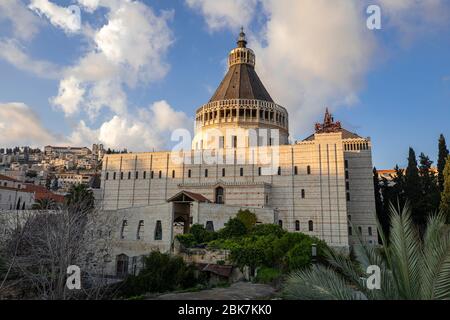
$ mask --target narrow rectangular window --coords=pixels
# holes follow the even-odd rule
[[[310,175],[311,173],[311,166],[308,165],[307,168],[307,174]]]
[[[350,225],[348,228],[348,232],[349,236],[352,236],[352,228]]]
[[[277,173],[280,177],[281,173],[281,167],[278,167],[278,172]]]
[[[258,167],[258,176],[261,176],[262,168],[260,167]]]
[[[205,169],[204,174],[205,177],[208,177],[208,169]]]
[[[136,180],[139,179],[139,173],[137,170],[135,173],[135,178]]]
[[[159,179],[163,178],[162,177],[162,171],[159,171]]]
[[[189,168],[188,173],[188,178],[191,178],[191,171]]]
[[[301,198],[304,199],[305,197],[305,189],[302,189],[301,192]]]
[[[146,177],[146,171],[144,171],[143,174],[143,178],[145,181]]]
[[[128,180],[132,179],[131,178],[131,172],[128,172]]]
[[[123,220],[121,230],[121,239],[125,239],[125,236],[127,232],[128,222],[127,220]]]
[[[345,160],[345,169],[348,169],[349,168],[348,161],[349,160]]]
[[[298,168],[296,165],[294,168],[294,175],[298,175]]]
[[[222,168],[222,177],[225,177],[226,173],[225,168]]]
[[[109,178],[109,174],[110,173],[106,172],[105,180],[108,180]]]
[[[162,225],[160,220],[157,220],[156,223],[154,235],[154,240],[162,240]]]
[[[346,189],[347,191],[351,188],[349,188],[349,183],[350,182],[346,181]]]
[[[154,179],[154,171],[151,171],[151,179]]]
[[[114,172],[113,175],[113,180],[116,180],[116,172]]]
[[[172,178],[175,178],[175,170],[173,170],[172,173]]]
[[[122,181],[124,177],[124,173],[122,171],[120,174],[120,178]]]
[[[345,171],[345,179],[349,179],[349,172],[347,171]]]
[[[296,231],[300,231],[300,222],[301,221],[297,220],[295,222],[295,229]]]
[[[347,201],[351,201],[350,194],[351,193],[347,192],[346,197]]]
[[[138,241],[139,240],[143,238],[144,232],[144,220],[140,220],[138,226],[137,233],[136,237]]]
[[[368,235],[371,236],[372,236],[372,227],[368,227]]]
[[[283,227],[283,221],[281,220],[279,220],[278,223],[281,228]]]
[[[240,176],[242,177],[244,174],[244,169],[242,168],[240,168]]]

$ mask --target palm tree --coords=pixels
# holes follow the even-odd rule
[[[49,198],[44,198],[36,201],[36,203],[32,206],[33,210],[51,210],[56,209],[57,205],[55,201],[53,199]]]
[[[82,184],[72,185],[66,197],[66,203],[69,208],[80,210],[87,212],[91,211],[94,207],[95,203],[95,198],[93,192],[90,188]]]
[[[365,300],[419,300],[450,299],[450,231],[449,226],[445,224],[445,215],[441,213],[428,217],[426,230],[422,239],[415,228],[411,216],[411,207],[407,203],[401,213],[391,205],[389,244],[379,225],[379,230],[383,245],[379,248],[363,244],[361,237],[358,233],[358,244],[354,247],[355,261],[346,256],[331,250],[327,251],[327,261],[329,265],[315,265],[309,269],[297,271],[289,275],[282,292],[285,299]],[[366,285],[367,266],[375,265],[379,267],[381,272],[381,289],[369,290]]]

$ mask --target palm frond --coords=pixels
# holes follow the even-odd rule
[[[419,297],[420,285],[420,276],[421,244],[418,233],[413,223],[411,216],[411,208],[407,202],[400,214],[391,203],[391,212],[390,219],[391,223],[390,234],[390,242],[388,247],[392,272],[401,298],[406,299],[416,299]]]
[[[448,228],[445,224],[446,216],[442,213],[430,216],[428,219],[427,228],[424,235],[423,258],[423,263],[421,275],[421,292],[422,296],[428,299],[450,299],[450,236]]]
[[[354,289],[339,275],[332,269],[319,265],[318,265],[314,265],[312,268],[293,272],[288,278],[282,292],[285,299],[305,300],[366,300],[367,298],[363,293]]]

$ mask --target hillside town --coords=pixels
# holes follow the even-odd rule
[[[65,196],[73,185],[84,185],[93,189],[100,189],[100,179],[99,174],[103,157],[107,152],[112,153],[116,151],[105,150],[102,144],[93,144],[92,148],[84,147],[56,146],[46,146],[42,149],[28,147],[0,148],[0,209],[13,210],[30,210],[37,201],[45,199],[51,199],[56,202],[63,202]]]

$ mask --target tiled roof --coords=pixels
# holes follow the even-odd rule
[[[15,182],[19,182],[19,181],[12,178],[8,176],[0,174],[0,180],[3,180]]]
[[[175,195],[169,199],[168,198],[168,202],[179,201],[181,200],[176,200],[184,197],[183,196],[183,195],[189,198],[193,201],[200,202],[210,202],[207,198],[200,194],[187,191],[185,191],[183,190]]]
[[[253,66],[246,64],[236,64],[231,66],[218,88],[211,99],[210,102],[233,99],[254,99],[272,102],[274,102],[258,76]]]
[[[55,201],[56,202],[60,203],[64,202],[64,196],[56,194],[46,189],[45,187],[36,185],[28,184],[24,185],[26,186],[25,190],[29,192],[34,192],[35,194],[35,199],[36,201],[46,199],[50,199]]]

